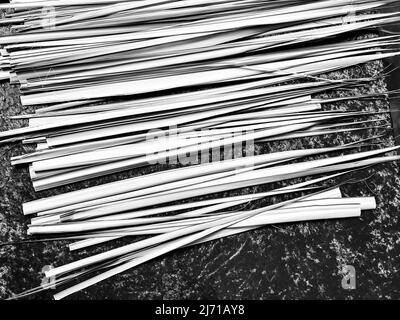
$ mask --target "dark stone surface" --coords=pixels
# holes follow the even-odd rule
[[[282,299],[373,299],[399,299],[400,239],[400,183],[399,168],[396,162],[375,167],[351,175],[358,183],[348,184],[341,189],[346,196],[376,196],[378,207],[375,211],[364,212],[361,218],[355,219],[323,221],[272,226],[179,251],[114,277],[70,297],[72,299]],[[21,213],[21,203],[35,199],[165,168],[154,167],[124,173],[34,194],[26,168],[11,168],[9,156],[21,154],[24,148],[19,145],[1,146],[0,179],[0,242],[16,241],[28,238],[26,234],[27,219]],[[39,285],[42,277],[41,270],[44,265],[58,266],[133,240],[128,239],[117,243],[112,243],[90,250],[74,253],[67,252],[66,241],[0,246],[0,298],[4,298]],[[385,132],[387,136],[379,141],[381,146],[393,145],[391,134],[381,129],[371,129],[356,134],[350,133],[273,143],[260,146],[257,152],[262,152],[337,145]],[[5,83],[0,83],[1,130],[19,127],[22,123],[8,120],[8,116],[28,112],[20,105],[18,89]],[[384,100],[368,100],[325,105],[324,109],[367,110],[388,110],[388,102]],[[355,77],[375,75],[383,70],[381,61],[331,74],[333,78]],[[343,265],[353,265],[356,270],[357,286],[355,290],[344,290],[341,286]],[[379,78],[365,89],[360,88],[352,91],[330,92],[327,96],[343,96],[358,92],[385,91],[385,79]],[[237,191],[236,193],[247,193],[272,189],[271,185]],[[32,299],[51,299],[51,291],[30,297]],[[383,121],[389,121],[389,113],[379,115]],[[351,176],[345,176],[336,182],[347,180]],[[265,203],[260,202],[251,207],[261,206]]]

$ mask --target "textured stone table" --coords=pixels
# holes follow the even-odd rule
[[[378,207],[375,211],[364,212],[361,218],[271,226],[176,252],[114,277],[69,298],[74,299],[303,299],[341,299],[400,298],[399,274],[400,264],[400,178],[398,165],[391,163],[374,167],[342,178],[338,182],[353,178],[360,182],[345,185],[342,189],[346,196],[376,196]],[[12,168],[9,157],[23,153],[22,145],[0,146],[0,242],[13,242],[30,238],[26,234],[28,219],[21,214],[21,203],[34,199],[103,183],[166,168],[155,167],[132,171],[38,193],[34,193],[26,168]],[[0,299],[41,284],[41,268],[46,265],[57,266],[130,241],[130,239],[77,253],[70,253],[66,247],[67,241],[5,245],[0,246]],[[373,129],[360,132],[294,140],[259,146],[257,151],[262,152],[337,145],[380,133],[387,134],[381,141],[385,146],[394,144],[389,131]],[[1,130],[19,127],[24,124],[18,121],[10,122],[8,116],[30,111],[20,105],[18,88],[5,83],[0,83]],[[367,110],[388,110],[388,103],[384,100],[367,100],[360,102],[349,101],[345,103],[325,105],[324,109]],[[375,75],[383,70],[381,61],[328,75],[335,78],[367,76]],[[341,285],[345,264],[356,267],[356,290],[344,290]],[[363,92],[385,91],[385,79],[379,78]],[[273,186],[267,185],[259,187],[236,191],[234,194],[268,190]],[[30,297],[32,299],[51,299],[51,291]],[[346,95],[350,92],[332,92],[328,96]],[[388,120],[389,114],[382,114],[380,118]],[[265,205],[262,201],[250,207]]]

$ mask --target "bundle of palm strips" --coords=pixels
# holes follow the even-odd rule
[[[56,286],[65,286],[54,297],[60,299],[110,277],[174,250],[255,229],[270,224],[361,216],[361,211],[375,209],[375,198],[342,198],[338,185],[325,186],[333,178],[380,163],[400,160],[393,153],[398,147],[375,148],[365,141],[316,149],[294,150],[209,161],[210,150],[251,143],[261,143],[363,130],[381,125],[380,113],[368,111],[327,111],[323,105],[343,101],[386,97],[386,93],[375,92],[336,98],[320,98],[324,93],[367,86],[374,78],[331,79],[323,74],[357,65],[398,55],[399,35],[361,37],[351,40],[349,36],[399,21],[399,13],[382,13],[381,9],[392,4],[395,0],[324,0],[318,1],[274,0],[169,0],[118,1],[114,0],[43,0],[39,1],[16,0],[0,5],[0,9],[9,9],[0,24],[11,25],[11,33],[0,38],[0,78],[20,87],[22,105],[35,107],[34,112],[12,117],[28,120],[28,126],[0,133],[0,144],[19,142],[35,146],[35,150],[12,158],[12,165],[28,165],[33,187],[38,191],[174,159],[180,161],[192,155],[184,166],[27,202],[23,206],[24,215],[34,215],[27,230],[30,235],[71,239],[70,250],[80,249],[125,237],[148,236],[141,240],[46,271],[50,284],[29,290],[15,297],[22,297]],[[289,184],[284,187],[273,187],[267,192],[198,200],[198,197],[284,181]],[[246,204],[282,195],[291,198],[252,210],[246,209]],[[303,183],[290,183],[296,178],[305,178]]]

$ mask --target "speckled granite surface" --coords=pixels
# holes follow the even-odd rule
[[[358,219],[337,220],[272,226],[179,251],[119,275],[70,297],[72,299],[314,299],[400,299],[399,275],[400,267],[400,175],[398,164],[385,164],[351,175],[356,179],[369,179],[341,188],[346,196],[376,195],[378,209],[366,212]],[[124,173],[35,194],[26,169],[10,167],[10,157],[22,153],[24,149],[19,145],[0,146],[0,242],[16,241],[26,239],[26,227],[28,220],[22,215],[21,204],[32,199],[56,194],[161,169],[156,167]],[[66,249],[66,241],[0,246],[0,298],[5,298],[40,284],[42,276],[41,270],[44,265],[57,266],[129,241],[125,240],[90,250],[72,254]],[[264,152],[335,145],[352,141],[378,133],[386,133],[386,138],[382,139],[382,145],[393,145],[393,140],[388,132],[380,130],[369,130],[356,134],[352,133],[280,142],[258,147],[258,152]],[[18,88],[0,83],[1,130],[19,127],[24,123],[8,121],[8,116],[28,111],[20,105]],[[388,110],[388,102],[380,100],[325,105],[325,109],[368,110]],[[328,75],[334,78],[368,76],[375,75],[382,71],[382,62],[377,62]],[[356,272],[356,290],[344,290],[341,285],[343,265],[354,265]],[[367,92],[385,90],[385,81],[380,78],[367,88],[359,90]],[[246,193],[271,189],[269,185],[237,191],[236,193]],[[52,291],[29,297],[33,299],[50,299]],[[346,95],[350,92],[331,92],[329,96]],[[382,114],[382,119],[389,119],[389,114]],[[253,206],[264,205],[260,201]]]

